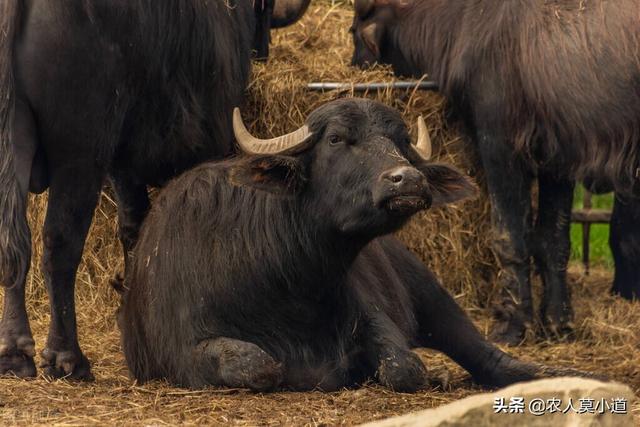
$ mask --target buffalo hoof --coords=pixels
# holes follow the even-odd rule
[[[574,332],[574,325],[570,319],[546,315],[547,316],[543,316],[543,326],[546,338],[555,341],[566,341],[571,340],[575,337]]]
[[[501,388],[519,382],[533,380],[539,378],[538,373],[540,370],[540,366],[535,364],[520,361],[502,352],[499,361],[492,370],[490,374],[478,377],[474,377],[475,382],[485,387],[494,388]]]
[[[640,283],[626,283],[616,275],[611,290],[611,294],[620,296],[625,299],[630,300],[640,300]]]
[[[573,313],[569,301],[550,301],[548,302],[544,301],[541,315],[543,330],[547,339],[563,341],[565,340],[572,339],[574,336]]]
[[[484,375],[480,377],[474,378],[475,382],[486,387],[495,388],[501,388],[518,382],[529,381],[543,378],[564,376],[590,378],[607,381],[606,377],[600,375],[569,368],[561,368],[549,367],[541,364],[524,362],[514,358],[505,353],[500,352],[499,361],[489,375]]]
[[[36,369],[33,357],[35,356],[35,344],[33,338],[29,335],[23,335],[18,337],[10,336],[0,338],[0,375],[7,375],[16,376],[22,378],[36,377]]]
[[[246,388],[256,391],[265,391],[274,389],[281,384],[284,374],[282,364],[278,363],[268,354],[258,346],[252,343],[226,338],[219,338],[211,341],[206,341],[200,344],[200,351],[217,361],[218,369],[218,376],[224,385],[229,387]]]
[[[495,318],[496,318],[490,338],[494,342],[511,346],[516,346],[521,344],[525,341],[535,336],[533,325],[530,316],[524,313],[522,309],[512,304],[508,305],[502,305],[495,308]]]
[[[46,347],[41,353],[42,361],[40,366],[44,371],[45,376],[55,379],[63,378],[75,380],[90,381],[94,380],[88,359],[83,355],[79,349],[76,351],[57,351]]]
[[[414,392],[423,388],[429,384],[427,370],[422,361],[415,353],[405,350],[396,352],[392,352],[381,359],[377,372],[377,378],[381,384],[395,391],[402,392]]]

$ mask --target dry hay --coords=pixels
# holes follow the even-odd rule
[[[116,238],[116,209],[112,198],[105,192],[96,213],[77,278],[77,308],[81,346],[93,364],[96,383],[80,384],[61,381],[0,379],[0,424],[174,424],[233,423],[246,425],[267,424],[350,424],[439,405],[479,391],[471,385],[466,374],[444,356],[425,351],[421,353],[430,368],[447,369],[452,373],[452,390],[428,391],[412,395],[395,393],[373,385],[358,390],[333,393],[295,393],[253,394],[238,390],[185,391],[159,382],[138,386],[128,379],[118,340],[119,336],[113,316],[118,299],[108,285],[109,279],[122,268],[121,250]],[[265,137],[288,131],[300,125],[308,113],[323,102],[346,94],[306,92],[303,87],[310,81],[341,81],[360,82],[390,80],[389,71],[384,69],[362,72],[348,67],[351,44],[348,32],[352,14],[344,5],[315,1],[302,21],[294,26],[274,33],[272,57],[267,65],[256,64],[246,115],[255,133]],[[631,385],[636,392],[640,391],[640,304],[627,302],[607,295],[611,272],[596,272],[586,279],[576,267],[571,274],[576,311],[577,341],[572,343],[534,343],[509,350],[525,359],[607,373],[613,378]],[[430,212],[414,220],[401,234],[405,242],[432,267],[485,333],[489,326],[489,318],[484,308],[494,293],[495,261],[488,247],[488,207],[483,198],[460,206]],[[413,123],[418,114],[424,114],[432,134],[436,157],[456,164],[469,172],[472,164],[463,152],[463,141],[456,132],[442,124],[442,99],[433,93],[385,92],[370,95],[402,111],[409,123]],[[34,256],[28,282],[28,301],[30,318],[39,351],[45,342],[49,317],[44,284],[39,266],[41,253],[41,227],[46,207],[46,196],[32,197],[30,213],[34,244]],[[635,408],[640,421],[640,405]]]

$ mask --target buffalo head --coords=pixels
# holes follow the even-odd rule
[[[306,212],[327,228],[345,233],[373,236],[390,232],[402,225],[411,215],[421,210],[466,198],[475,193],[475,186],[468,178],[452,167],[430,162],[431,144],[423,118],[418,119],[419,136],[417,142],[411,142],[406,125],[397,111],[374,101],[354,98],[337,100],[324,105],[311,113],[303,127],[287,135],[264,141],[251,136],[242,123],[239,111],[235,112],[234,129],[241,150],[251,155],[233,171],[231,179],[237,184],[248,185],[275,193],[293,196],[302,203]]]
[[[389,47],[390,29],[401,19],[403,14],[407,12],[410,6],[409,0],[355,0],[354,4],[355,12],[353,23],[350,30],[353,36],[354,50],[352,61],[352,65],[365,68],[376,63],[392,63],[392,57],[395,49]]]

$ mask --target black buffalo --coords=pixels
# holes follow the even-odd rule
[[[161,193],[144,223],[125,284],[126,289],[119,317],[127,363],[134,378],[142,382],[163,377],[176,384],[191,387],[215,385],[263,390],[276,388],[333,390],[372,378],[396,390],[413,391],[425,385],[427,378],[424,365],[409,348],[423,345],[441,350],[465,367],[481,385],[500,386],[538,376],[572,373],[517,361],[486,341],[435,278],[396,238],[387,235],[401,226],[414,212],[469,197],[476,188],[467,178],[449,166],[426,161],[431,148],[422,121],[418,142],[413,146],[400,115],[389,107],[365,99],[343,99],[324,105],[310,115],[304,128],[276,140],[255,140],[235,116],[239,145],[253,155],[200,165],[171,182]]]
[[[571,334],[572,314],[566,271],[570,250],[569,230],[574,182],[581,179],[600,189],[617,191],[611,226],[611,241],[616,267],[613,290],[627,298],[640,297],[640,211],[638,179],[640,148],[640,0],[592,1],[526,1],[356,0],[352,31],[355,48],[352,63],[363,66],[377,62],[392,64],[396,74],[419,77],[425,74],[437,81],[453,112],[464,124],[480,153],[492,206],[496,250],[502,270],[504,296],[495,338],[511,343],[519,342],[532,325],[533,311],[530,281],[532,255],[545,285],[540,317],[552,337]],[[531,193],[534,180],[539,184],[538,211],[534,221],[531,205]]]
[[[117,195],[120,235],[126,253],[132,248],[140,224],[149,207],[146,185],[158,185],[199,162],[233,152],[230,108],[240,104],[248,79],[256,15],[252,0],[136,0],[98,1],[4,0],[0,8],[0,282],[6,285],[3,316],[0,326],[0,374],[12,372],[20,376],[33,376],[36,372],[33,360],[34,346],[25,308],[24,285],[31,255],[30,234],[25,215],[28,191],[41,192],[49,187],[49,199],[43,234],[43,266],[51,307],[51,322],[47,342],[42,354],[44,372],[54,377],[91,378],[90,368],[78,345],[74,304],[75,275],[95,206],[105,178],[109,177]]]

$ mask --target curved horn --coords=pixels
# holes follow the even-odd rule
[[[307,147],[307,143],[310,141],[313,134],[309,129],[307,125],[305,125],[295,131],[285,135],[270,139],[258,139],[251,135],[244,125],[239,108],[235,108],[233,112],[233,128],[235,137],[241,150],[248,154],[279,154],[286,153],[291,154],[301,151]]]
[[[417,120],[418,133],[418,137],[417,141],[413,145],[414,149],[420,156],[424,160],[430,160],[432,153],[432,149],[431,140],[427,129],[426,124],[422,116],[419,116]]]
[[[363,17],[369,14],[374,5],[375,1],[376,0],[355,0],[354,4],[354,8],[356,13],[359,17]]]

